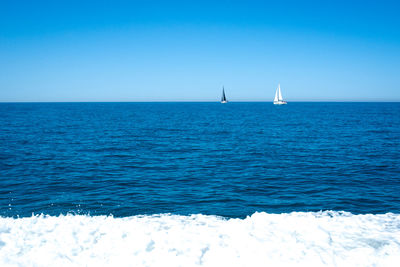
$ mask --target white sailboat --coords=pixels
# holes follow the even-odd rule
[[[224,104],[228,102],[225,95],[224,88],[223,86],[223,90],[221,99],[221,103]]]
[[[273,104],[278,105],[288,104],[287,103],[287,102],[283,100],[281,92],[280,84],[278,84],[278,88],[276,90],[275,97],[273,103]]]

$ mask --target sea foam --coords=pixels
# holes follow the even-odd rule
[[[279,214],[256,213],[244,219],[228,219],[216,216],[199,215],[185,216],[165,214],[159,215],[118,218],[107,216],[64,215],[58,216],[34,216],[27,218],[0,218],[0,266],[182,266],[371,266],[399,266],[400,262],[400,215],[391,213],[378,215],[354,215],[350,213],[324,211],[326,212],[298,212]]]

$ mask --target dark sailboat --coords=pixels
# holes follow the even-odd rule
[[[224,104],[228,102],[225,95],[224,88],[223,86],[223,90],[221,99],[221,103],[223,103]]]

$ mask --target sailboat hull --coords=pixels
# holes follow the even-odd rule
[[[222,104],[224,104],[228,102],[229,101],[221,101]]]
[[[276,105],[284,105],[288,103],[285,101],[274,101],[273,104]]]

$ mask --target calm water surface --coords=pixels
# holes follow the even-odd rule
[[[236,217],[244,217],[258,211],[277,213],[296,211],[341,210],[357,213],[400,213],[400,103],[290,103],[285,106],[275,106],[269,103],[168,103],[2,103],[0,109],[0,216],[29,216],[33,213],[57,215],[61,213],[110,214],[117,216],[163,213],[188,214],[200,213]]]

